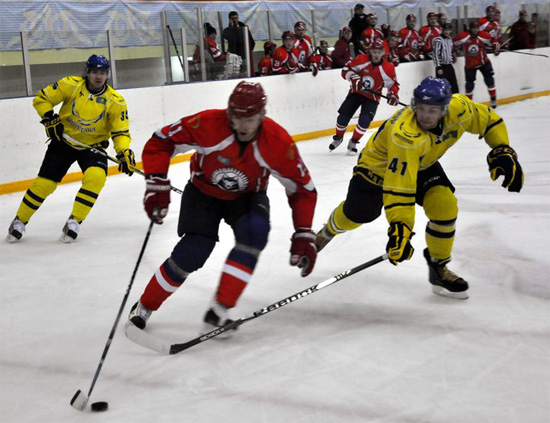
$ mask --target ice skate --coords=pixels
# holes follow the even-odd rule
[[[467,291],[469,287],[466,281],[448,269],[446,265],[451,259],[441,260],[433,259],[426,248],[424,251],[424,255],[429,267],[429,281],[432,285],[432,291],[434,294],[446,297],[465,300],[469,298]]]
[[[136,302],[130,312],[128,318],[136,327],[143,330],[146,326],[147,320],[151,317],[152,311],[146,308],[142,305],[140,301]]]
[[[358,150],[357,147],[359,143],[359,142],[352,139],[351,139],[348,144],[347,151],[347,155],[349,156],[353,156],[358,154]]]
[[[227,325],[233,322],[233,320],[229,318],[229,309],[216,301],[215,301],[210,309],[206,313],[203,320],[204,324],[203,333],[211,332],[216,329]],[[234,329],[216,337],[223,339],[230,337]]]
[[[65,243],[71,243],[75,241],[78,235],[80,223],[71,217],[70,217],[65,224],[62,230],[62,234],[59,240]]]
[[[496,109],[497,107],[497,102],[496,98],[491,98],[490,102],[491,106],[491,108]]]
[[[335,135],[333,137],[333,141],[331,142],[329,146],[329,150],[332,151],[336,149],[343,141],[343,136],[339,136]]]
[[[330,232],[327,227],[327,225],[324,225],[322,229],[316,234],[315,244],[317,251],[318,252],[319,252],[333,239],[335,235],[331,233]]]
[[[8,230],[8,234],[6,238],[6,242],[13,243],[19,241],[22,237],[25,232],[25,224],[16,216],[11,223]]]

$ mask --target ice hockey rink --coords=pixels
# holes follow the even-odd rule
[[[165,356],[135,344],[125,337],[122,326],[131,305],[138,299],[149,279],[177,242],[176,228],[180,196],[173,193],[170,213],[163,225],[154,227],[120,324],[89,402],[109,401],[107,413],[78,412],[68,404],[78,388],[87,393],[133,271],[149,224],[141,203],[145,183],[140,175],[110,177],[75,244],[67,245],[57,241],[80,184],[60,185],[30,222],[22,242],[13,245],[0,241],[0,422],[5,423],[79,422],[154,423],[167,422],[406,423],[546,423],[550,422],[550,271],[548,245],[550,238],[550,96],[500,106],[496,111],[504,118],[525,173],[525,186],[520,194],[508,192],[490,179],[486,163],[487,145],[472,134],[464,136],[441,160],[455,186],[460,208],[453,259],[449,267],[470,282],[470,299],[462,302],[432,295],[422,254],[426,219],[421,208],[417,208],[413,258],[395,268],[386,261],[241,326],[230,340],[211,339],[177,355]],[[302,279],[297,269],[288,265],[292,227],[289,208],[281,185],[272,178],[269,190],[272,211],[270,240],[249,286],[232,314],[237,319],[385,253],[387,222],[384,218],[334,239],[319,255],[312,275]],[[221,239],[204,268],[193,274],[150,320],[146,330],[173,343],[195,339],[202,327],[202,317],[212,299],[225,258],[233,244],[232,231],[222,224]],[[329,137],[298,143],[319,192],[314,229],[318,231],[334,207],[343,201],[356,157],[346,156],[344,145],[329,155]],[[0,196],[0,226],[5,233],[20,203],[23,192]],[[172,185],[183,188],[189,176],[188,162],[170,168]]]

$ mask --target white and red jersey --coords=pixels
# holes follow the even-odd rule
[[[498,42],[485,31],[480,31],[475,37],[468,31],[464,31],[453,37],[453,41],[456,46],[462,46],[464,51],[465,61],[465,69],[473,69],[479,67],[490,61],[489,60],[484,46],[493,46]]]
[[[272,58],[269,56],[263,56],[258,63],[258,71],[260,76],[264,76],[271,75],[272,73]]]
[[[317,54],[313,55],[310,59],[310,66],[313,65],[317,66],[320,70],[332,69],[332,60],[331,55],[327,53],[327,54],[323,55],[321,54]]]
[[[382,30],[379,28],[367,28],[361,33],[360,42],[363,48],[366,49],[375,39],[379,39],[383,40],[384,36]]]
[[[480,31],[484,31],[488,33],[495,39],[499,42],[501,42],[501,37],[502,35],[501,30],[501,26],[500,21],[496,20],[490,21],[487,17],[483,17],[479,19],[480,27]]]
[[[401,29],[399,33],[401,40],[401,58],[404,60],[411,61],[420,60],[420,50],[422,46],[421,39],[419,34],[416,30],[405,27]]]
[[[171,156],[195,149],[190,164],[191,173],[190,181],[204,194],[223,200],[234,200],[247,193],[254,192],[266,192],[271,173],[285,188],[292,214],[295,229],[301,228],[311,228],[317,194],[314,184],[295,144],[285,129],[266,116],[258,133],[251,142],[241,143],[236,140],[225,109],[219,110],[207,110],[183,118],[172,124],[157,130],[145,145],[142,156],[145,174],[167,174]]]
[[[299,53],[297,55],[299,63],[303,65],[302,68],[303,70],[307,70],[307,66],[309,65],[309,59],[313,54],[315,49],[314,48],[313,43],[311,39],[308,35],[304,35],[304,37],[300,39],[301,38],[296,37],[294,42],[293,47]]]
[[[298,59],[299,51],[293,48],[289,52],[282,46],[277,48],[273,54],[272,59],[272,70],[273,74],[279,74],[294,73],[299,71],[299,63]]]
[[[370,61],[370,57],[366,54],[361,54],[346,64],[342,70],[341,74],[343,78],[349,81],[353,74],[359,75],[362,80],[362,86],[366,89],[376,92],[381,93],[382,88],[386,87],[388,91],[393,91],[397,96],[399,89],[399,85],[396,78],[396,74],[394,65],[384,59],[380,64],[375,65]],[[380,96],[375,95],[368,91],[361,91],[357,93],[378,102],[380,101]]]
[[[205,37],[203,41],[203,45],[205,50],[209,53],[213,61],[219,61],[226,60],[226,56],[225,53],[222,53],[217,42],[213,39],[209,37]],[[200,50],[198,45],[196,45],[195,51],[193,55],[193,63],[199,63],[201,59],[200,58]],[[208,62],[208,58],[204,59]]]
[[[420,38],[420,42],[423,43],[421,49],[425,54],[431,53],[433,49],[433,39],[441,35],[442,29],[440,26],[431,27],[427,25],[420,28],[419,33]]]

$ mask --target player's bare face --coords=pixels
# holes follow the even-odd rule
[[[385,52],[384,49],[370,49],[369,52],[369,54],[373,63],[376,64],[380,63],[382,60]]]
[[[429,130],[435,128],[438,124],[439,120],[444,116],[444,110],[442,106],[437,106],[422,104],[417,104],[415,107],[415,112],[417,121],[423,130]]]
[[[88,88],[93,92],[101,90],[106,83],[108,76],[108,72],[104,70],[98,69],[90,69],[87,75],[88,84]]]
[[[297,29],[295,32],[295,34],[298,38],[303,39],[306,34],[306,30],[302,29]]]
[[[283,44],[286,50],[289,51],[291,49],[292,49],[294,43],[294,39],[290,38],[287,38],[283,40]]]
[[[428,24],[430,27],[434,27],[437,26],[438,22],[437,21],[437,17],[432,17],[428,19]]]
[[[411,20],[407,21],[407,28],[412,30],[413,29],[415,28],[416,24],[416,20],[414,19],[415,20]]]
[[[231,126],[233,130],[238,141],[243,142],[249,142],[253,140],[259,129],[262,123],[264,115],[263,113],[258,113],[258,114],[248,117],[231,116],[230,120]]]

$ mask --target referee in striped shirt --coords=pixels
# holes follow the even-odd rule
[[[440,36],[436,37],[433,41],[433,59],[436,69],[436,78],[443,78],[447,79],[451,86],[453,94],[459,92],[456,76],[453,65],[454,58],[453,57],[453,41],[451,36],[452,26],[450,23],[445,23],[442,28],[442,32]]]

